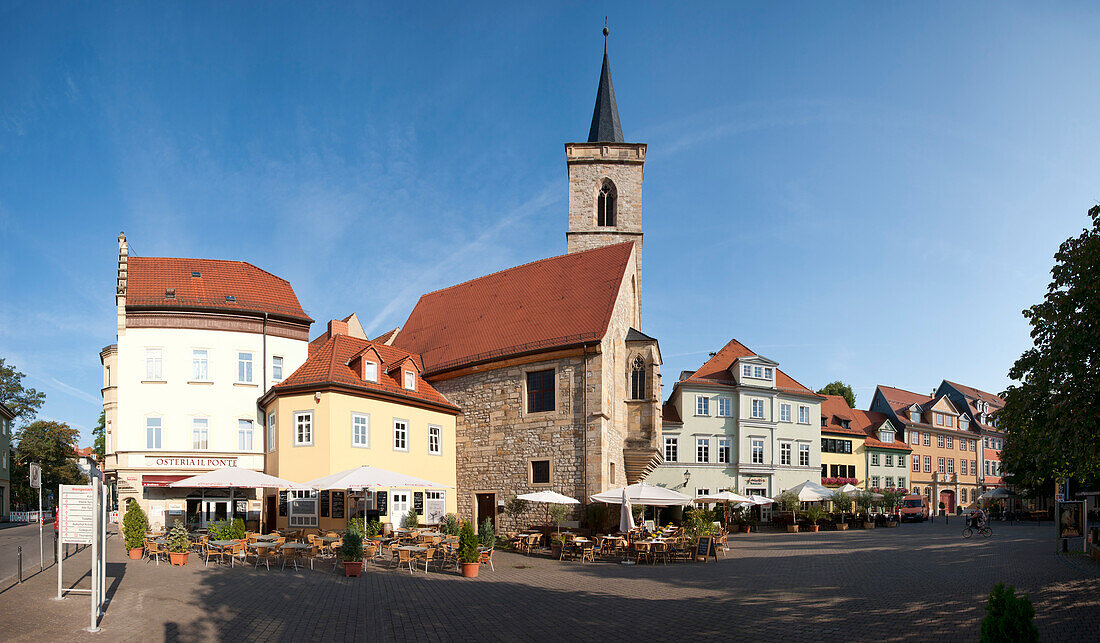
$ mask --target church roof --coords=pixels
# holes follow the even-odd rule
[[[633,241],[540,260],[488,275],[422,296],[393,342],[393,346],[421,355],[426,375],[521,354],[600,341],[606,333],[633,249]]]
[[[605,48],[599,85],[588,139],[588,143],[605,142],[625,143],[621,127],[610,70],[605,37]]]

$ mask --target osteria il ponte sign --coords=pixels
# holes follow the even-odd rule
[[[146,456],[146,466],[150,466],[165,468],[215,468],[237,467],[237,457],[150,457]]]

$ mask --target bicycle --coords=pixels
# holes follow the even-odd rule
[[[968,539],[976,532],[987,538],[992,535],[992,530],[988,525],[976,528],[969,525],[963,529],[963,537]]]

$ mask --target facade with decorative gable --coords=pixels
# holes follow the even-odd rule
[[[996,415],[1005,405],[1004,399],[997,395],[943,379],[936,391],[936,395],[945,395],[950,398],[956,407],[969,417],[970,425],[979,433],[979,455],[978,484],[982,492],[1004,485],[1001,469],[1001,451],[1003,447],[1005,434],[999,423]]]
[[[495,521],[499,508],[514,495],[548,488],[586,502],[589,495],[639,480],[661,460],[657,445],[661,407],[660,351],[656,340],[641,332],[641,198],[645,145],[623,141],[606,52],[588,142],[566,144],[566,163],[569,181],[568,254],[515,267],[422,296],[403,326],[384,335],[385,341],[422,358],[424,379],[462,411],[456,423],[458,510],[464,516]],[[517,525],[543,514],[535,509]]]

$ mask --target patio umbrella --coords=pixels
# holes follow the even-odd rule
[[[712,502],[719,503],[724,503],[723,520],[728,523],[729,519],[730,502],[739,503],[744,503],[750,499],[747,497],[727,490],[723,490],[714,494],[695,498],[695,503],[708,503]]]
[[[775,503],[774,499],[759,495],[755,494],[750,494],[748,497],[750,502],[755,505],[766,505]]]
[[[568,496],[549,490],[542,491],[518,495],[517,498],[522,500],[547,504],[547,522],[549,522],[549,504],[580,504],[580,501]]]
[[[849,495],[853,495],[861,490],[853,484],[847,483],[846,484],[838,488],[837,491]]]
[[[627,490],[624,488],[622,491],[621,503],[620,522],[619,528],[620,532],[628,532],[635,527],[632,514],[632,509]]]
[[[828,500],[832,492],[827,488],[812,481],[808,480],[788,490],[795,494],[801,502],[815,502]]]
[[[201,488],[264,488],[285,489],[304,488],[306,486],[249,469],[237,467],[226,467],[189,477],[169,484],[168,487]],[[260,520],[261,532],[264,521],[265,503],[261,503],[261,516]]]
[[[987,500],[996,499],[1005,499],[1015,497],[1015,494],[1002,487],[997,487],[987,491],[979,496],[979,499]]]
[[[691,497],[663,487],[659,487],[643,483],[637,483],[623,488],[610,490],[593,495],[589,498],[595,502],[602,502],[610,504],[622,504],[624,497],[632,504],[639,504],[651,506],[683,506],[692,503]]]

